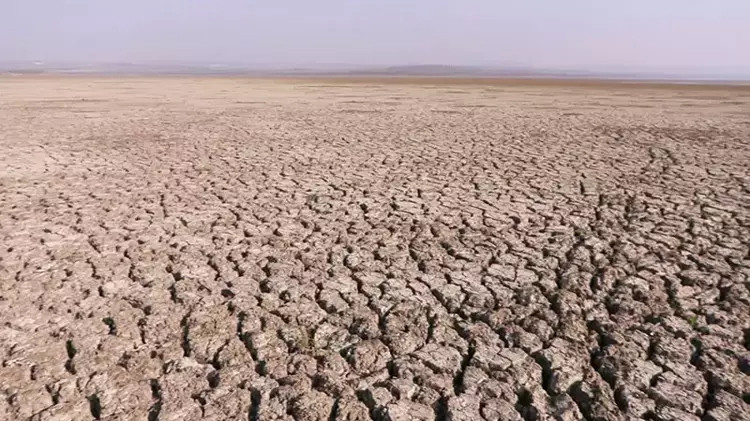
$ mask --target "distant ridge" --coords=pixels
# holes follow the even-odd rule
[[[350,71],[351,74],[373,74],[396,75],[433,76],[461,76],[476,75],[491,74],[492,70],[487,68],[467,66],[435,65],[426,65],[411,65],[391,66],[383,68],[371,68],[367,69]]]
[[[4,63],[0,62],[0,74],[78,74],[101,75],[194,75],[277,77],[323,77],[327,76],[340,77],[374,76],[395,77],[487,77],[586,79],[681,81],[692,81],[745,82],[750,81],[750,70],[746,73],[737,73],[727,72],[711,74],[696,72],[691,73],[622,71],[618,72],[578,70],[544,69],[513,66],[500,67],[429,64],[385,66],[380,67],[347,65],[283,66],[223,64],[137,63],[58,63],[26,62]]]

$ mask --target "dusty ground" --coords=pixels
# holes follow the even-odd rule
[[[513,83],[409,83],[219,79],[3,78],[0,84],[0,419],[69,420],[368,420],[749,420],[750,404],[750,89]]]

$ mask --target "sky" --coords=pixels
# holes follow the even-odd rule
[[[370,66],[422,64],[501,66],[522,66],[535,68],[622,71],[705,71],[750,73],[750,0],[461,0],[127,0],[0,0],[0,62],[26,61],[65,62],[138,62],[304,66],[343,64]]]

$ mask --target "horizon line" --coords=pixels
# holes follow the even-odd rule
[[[14,60],[10,61],[0,61],[0,73],[23,74],[46,74],[119,75],[166,75],[289,76],[354,76],[421,77],[538,78],[628,80],[745,82],[750,81],[750,69],[664,68],[628,68],[624,66],[618,69],[550,67],[515,65],[429,64],[364,65],[340,63],[277,64],[257,63],[253,64],[174,61],[151,62],[141,61],[109,61],[95,62],[71,61]]]

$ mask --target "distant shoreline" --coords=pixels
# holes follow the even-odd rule
[[[233,73],[185,73],[165,72],[161,73],[127,72],[14,72],[0,72],[0,79],[25,78],[53,79],[62,78],[99,78],[103,79],[122,78],[140,78],[144,79],[175,78],[213,79],[218,78],[268,80],[297,83],[318,83],[323,82],[336,85],[349,84],[374,84],[435,85],[453,85],[514,86],[536,86],[598,88],[655,88],[678,89],[737,89],[750,91],[750,80],[660,79],[572,76],[544,76],[536,75],[522,76],[516,75],[510,76],[410,75],[355,74],[323,73],[298,74],[254,73],[241,72]]]
[[[490,80],[502,79],[565,80],[590,80],[699,84],[739,84],[750,83],[750,68],[746,71],[682,69],[634,69],[604,70],[526,67],[522,66],[481,66],[430,64],[383,66],[367,66],[340,64],[298,65],[207,64],[195,63],[86,63],[0,62],[0,73],[107,76],[216,76],[239,77],[288,78],[340,78],[344,79],[367,78],[399,79],[408,78],[437,79],[435,78]]]

